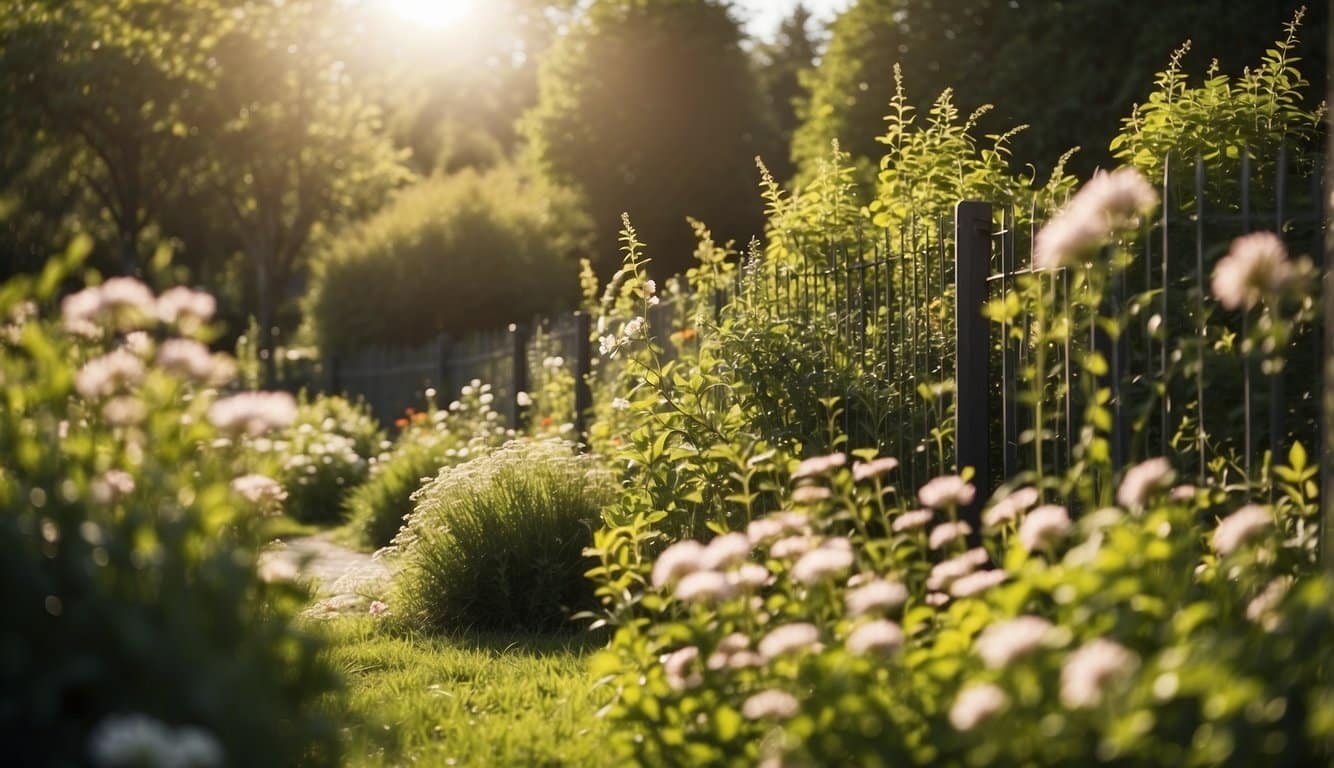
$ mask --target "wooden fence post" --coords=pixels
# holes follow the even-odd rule
[[[590,381],[591,373],[591,315],[585,311],[575,311],[574,316],[574,415],[574,425],[580,446],[586,448],[588,444],[587,423],[588,413],[593,404]]]
[[[956,311],[955,436],[957,472],[971,467],[974,473],[972,482],[977,491],[974,503],[963,512],[963,517],[979,530],[981,509],[992,490],[990,473],[989,384],[990,328],[983,312],[987,299],[987,283],[990,271],[992,227],[992,206],[988,202],[960,201],[955,208]]]

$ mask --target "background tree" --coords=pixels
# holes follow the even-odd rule
[[[818,40],[813,31],[812,14],[800,1],[790,14],[781,21],[773,41],[760,43],[755,51],[762,91],[775,121],[775,127],[784,142],[790,141],[799,124],[798,106],[808,95],[804,82],[814,66],[818,50]],[[788,179],[796,169],[787,155],[779,155],[765,158],[771,172],[779,179]]]
[[[1221,52],[1222,73],[1237,74],[1246,63],[1259,60],[1264,41],[1278,35],[1302,0],[1239,3],[1232,0],[1201,0],[1189,3],[1161,3],[1154,0],[1082,0],[1078,2],[1032,2],[1028,0],[978,0],[966,4],[931,0],[858,0],[833,25],[831,42],[812,80],[811,96],[792,146],[794,160],[805,170],[827,153],[830,140],[836,137],[857,157],[872,160],[882,153],[874,138],[883,132],[883,119],[894,90],[893,64],[902,63],[906,86],[920,111],[948,86],[955,89],[956,102],[965,113],[986,102],[997,106],[981,123],[984,134],[1024,123],[1031,127],[1013,140],[1014,156],[1020,164],[1033,162],[1042,177],[1065,149],[1082,147],[1069,166],[1081,175],[1110,162],[1108,145],[1119,124],[1181,43],[1189,37],[1196,52]],[[1302,35],[1305,72],[1324,72],[1323,33]],[[1325,30],[1326,5],[1318,2],[1307,16],[1307,28]],[[1324,92],[1320,82],[1311,92]]]
[[[49,205],[81,208],[86,227],[105,217],[115,233],[116,261],[102,263],[129,274],[139,267],[140,234],[152,223],[160,206],[177,192],[199,144],[199,129],[188,106],[206,87],[212,75],[211,49],[219,20],[210,1],[182,3],[171,0],[34,0],[8,5],[0,19],[0,119],[7,137],[20,140],[7,164],[6,182],[45,186]],[[22,218],[44,209],[40,199],[33,204],[19,199],[12,208],[14,226],[23,227]]]
[[[295,0],[284,4],[236,3],[235,25],[217,44],[217,80],[208,100],[207,135],[211,150],[200,168],[200,178],[228,216],[254,278],[254,304],[261,333],[259,348],[271,381],[275,309],[293,294],[293,282],[306,262],[313,235],[381,203],[388,190],[408,177],[397,152],[381,131],[379,112],[346,71],[346,58],[355,44],[357,29],[349,17],[347,5],[333,0]]]
[[[599,270],[605,274],[613,270],[620,212],[628,211],[652,253],[655,273],[668,276],[689,265],[694,241],[686,216],[707,221],[721,237],[745,240],[761,231],[762,211],[752,157],[773,147],[774,130],[748,59],[740,45],[741,33],[726,4],[710,0],[595,0],[553,47],[540,68],[538,105],[525,117],[524,129],[542,166],[557,180],[571,183],[584,194],[597,232]]]

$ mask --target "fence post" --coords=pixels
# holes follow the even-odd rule
[[[574,316],[574,424],[579,443],[584,448],[588,446],[587,415],[593,404],[590,381],[591,373],[591,315],[585,311],[575,311]]]
[[[523,324],[512,323],[507,327],[510,341],[511,371],[511,428],[520,433],[526,425],[527,407],[520,403],[521,392],[526,396],[529,385],[527,353],[528,327]]]
[[[956,469],[973,468],[973,482],[977,492],[974,503],[963,512],[963,517],[979,529],[981,508],[992,492],[990,472],[989,385],[989,323],[982,313],[987,299],[987,283],[990,271],[992,227],[992,205],[977,201],[960,201],[955,208],[956,311],[955,434]]]

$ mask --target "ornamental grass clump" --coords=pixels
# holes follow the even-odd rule
[[[560,441],[512,441],[495,452],[442,471],[413,496],[417,507],[394,542],[401,563],[395,608],[410,625],[428,631],[495,630],[547,631],[573,627],[570,615],[594,605],[592,584],[583,576],[592,564],[584,554],[603,508],[615,497],[612,477],[591,458],[575,454],[573,445]]]

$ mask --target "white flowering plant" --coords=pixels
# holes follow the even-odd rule
[[[341,520],[343,503],[348,494],[368,478],[371,460],[379,454],[385,435],[364,403],[354,403],[338,396],[319,395],[313,398],[303,396],[291,425],[275,434],[245,440],[245,447],[250,454],[248,461],[279,481],[283,492],[283,510],[292,517],[303,522],[327,522]]]
[[[961,528],[952,515],[974,492],[960,477],[937,478],[914,495],[900,498],[896,462],[886,459],[850,460],[840,454],[805,461],[780,511],[758,517],[742,532],[679,542],[660,553],[634,602],[640,620],[622,622],[610,647],[593,661],[594,674],[613,689],[618,755],[636,764],[805,765],[976,764],[1084,765],[1107,761],[1154,765],[1323,764],[1334,751],[1334,685],[1324,671],[1334,655],[1322,635],[1332,627],[1334,584],[1315,573],[1289,531],[1312,521],[1314,504],[1240,507],[1226,493],[1176,485],[1161,462],[1127,477],[1122,503],[1074,521],[1031,485],[999,493],[988,506],[982,531]],[[1288,468],[1297,477],[1306,469],[1299,450]]]
[[[55,316],[56,288],[72,278],[89,243],[79,240],[66,256],[50,259],[42,275],[0,285],[0,318],[7,318],[0,339],[0,591],[7,609],[0,621],[0,731],[24,735],[9,745],[8,759],[23,764],[88,764],[133,754],[153,764],[223,765],[336,761],[336,742],[313,702],[333,687],[333,673],[318,656],[318,642],[292,623],[305,594],[292,584],[263,582],[256,570],[258,504],[246,495],[271,479],[236,476],[238,434],[258,434],[289,422],[296,407],[290,396],[218,393],[234,369],[230,360],[207,351],[214,303],[209,295],[181,287],[156,294],[134,278],[90,279],[89,286],[64,298]]]
[[[461,388],[458,398],[442,408],[429,398],[425,410],[410,409],[398,422],[400,432],[394,441],[382,443],[380,452],[370,460],[369,477],[345,497],[342,507],[350,529],[364,544],[375,547],[386,547],[398,532],[413,507],[411,495],[444,467],[458,464],[476,457],[514,437],[513,431],[506,427],[499,413],[493,408],[494,396],[491,385],[475,380]]]

